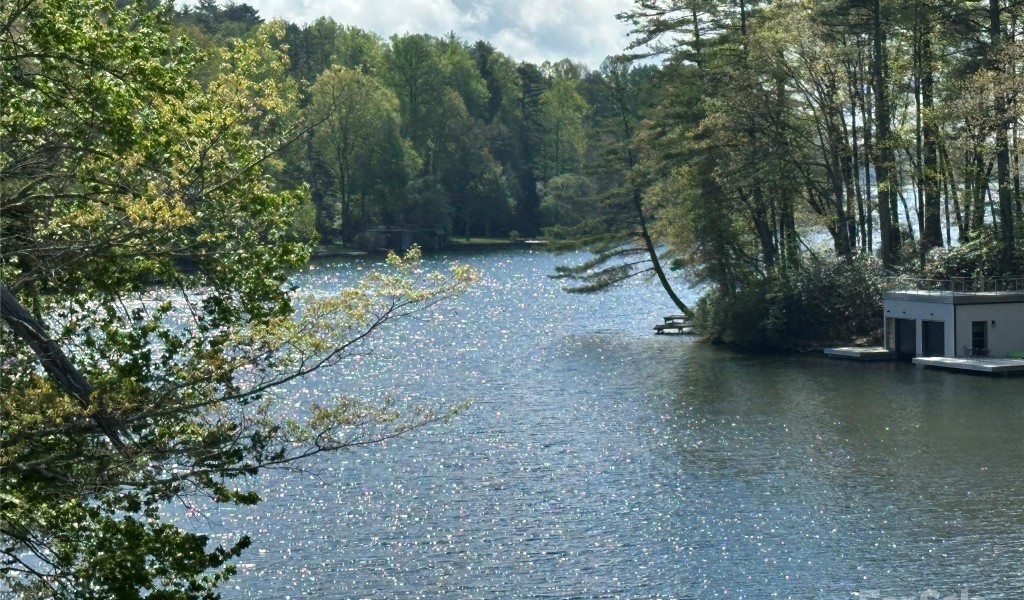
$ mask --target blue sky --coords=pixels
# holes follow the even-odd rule
[[[264,19],[281,18],[298,23],[307,23],[320,16],[329,16],[340,22],[376,32],[386,37],[396,33],[426,33],[441,35],[453,30],[463,39],[471,42],[481,39],[488,40],[499,50],[516,59],[538,63],[568,58],[596,68],[607,55],[621,52],[628,42],[626,26],[616,20],[615,15],[631,6],[632,0],[244,0],[257,9]]]

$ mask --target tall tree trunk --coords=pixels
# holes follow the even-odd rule
[[[842,194],[845,206],[841,212],[840,226],[844,229],[841,235],[843,249],[842,256],[851,258],[857,245],[855,207],[853,187],[853,167],[850,144],[850,134],[848,125],[843,113],[844,107],[837,101],[839,89],[839,81],[835,78],[830,81],[829,87],[832,94],[831,108],[836,125],[837,134],[833,135],[837,150],[836,159],[837,177],[840,181]]]
[[[858,107],[858,98],[861,93],[858,74],[859,64],[855,63],[848,67],[848,89],[850,100],[851,125],[850,129],[851,145],[853,186],[857,204],[858,231],[860,238],[861,253],[869,249],[864,196],[861,187],[861,173],[860,150],[857,121]],[[866,120],[862,114],[861,120],[862,124],[866,124]]]
[[[339,199],[341,203],[342,222],[341,225],[341,236],[343,244],[349,244],[353,236],[351,201],[349,186],[349,176],[347,172],[347,165],[339,165],[340,176],[339,179]]]
[[[952,200],[953,208],[953,213],[958,229],[958,241],[965,241],[965,230],[966,224],[959,200],[958,185],[954,176],[947,152],[944,145],[938,146],[939,162],[940,168],[943,174],[942,178],[947,191],[946,196]],[[951,245],[949,233],[947,230],[947,245]],[[947,205],[947,222],[949,219],[949,210]]]
[[[1018,218],[1024,216],[1024,196],[1022,196],[1022,169],[1020,139],[1020,122],[1016,120],[1011,123],[1012,137],[1012,147],[1011,151],[1012,159],[1013,186],[1015,201],[1015,211]],[[1021,24],[1019,18],[1024,14],[1020,11],[1010,11],[1010,18],[1009,35],[1007,42],[1013,44],[1020,44]],[[1022,70],[1017,55],[1012,55],[1008,72],[1021,74]],[[1020,102],[1019,96],[1015,101]]]
[[[854,151],[848,143],[850,132],[845,123],[845,119],[841,119],[843,130],[843,144],[842,165],[846,206],[845,212],[847,225],[847,236],[851,255],[856,251],[858,244],[858,214],[857,195],[855,191],[855,170]]]
[[[1014,180],[1013,187],[1016,200],[1015,210],[1017,215],[1024,215],[1024,197],[1022,197],[1022,169],[1019,125],[1015,123],[1012,129],[1012,156],[1013,166],[1011,170],[1014,174],[1013,179]]]
[[[933,247],[941,247],[943,243],[941,225],[941,206],[937,151],[937,135],[936,117],[934,113],[934,53],[932,47],[932,30],[929,13],[924,17],[929,20],[922,35],[921,46],[921,65],[922,75],[921,79],[922,137],[922,182],[924,201],[922,237],[922,247],[924,252]]]
[[[1003,274],[1009,274],[1013,270],[1014,256],[1014,220],[1009,169],[1010,164],[1008,134],[1010,123],[1006,116],[1009,102],[1006,93],[997,88],[994,100],[994,114],[1001,119],[997,126],[995,134],[999,216],[1000,264]],[[992,65],[996,72],[1002,72],[1002,66],[998,55],[1003,46],[1003,35],[1001,19],[1001,0],[989,0],[989,28]]]
[[[634,181],[630,180],[626,182],[631,188],[633,204],[643,242],[654,271],[665,292],[680,311],[689,318],[693,318],[693,311],[679,298],[667,277],[662,265],[655,245],[649,231],[647,219],[643,205],[642,192]],[[631,145],[634,132],[630,119],[630,114],[622,87],[617,86],[613,89],[622,127],[624,144],[626,145],[627,177],[629,180],[636,165],[636,158]]]
[[[904,210],[904,215],[907,225],[907,235],[912,243],[915,239],[913,223],[909,207],[904,194],[901,192],[897,192],[898,199]]]
[[[767,197],[760,179],[755,176],[752,186],[751,192],[753,204],[753,217],[755,230],[761,245],[763,258],[767,271],[771,271],[774,267],[777,256],[777,249],[775,245]],[[744,67],[749,68],[746,63],[749,59],[748,34],[748,9],[746,0],[739,0],[741,45]],[[757,147],[757,128],[752,124],[746,131],[748,141],[753,149]]]
[[[987,199],[988,187],[987,183],[991,174],[992,162],[986,168],[984,158],[981,153],[981,142],[979,141],[973,151],[974,178],[972,182],[972,193],[971,222],[970,231],[979,230],[983,228],[985,220],[985,206]]]
[[[916,3],[914,32],[913,69],[915,138],[914,174],[915,192],[915,204],[917,220],[917,231],[924,232],[924,202],[923,131],[922,98],[923,61],[922,57],[925,34],[924,0]],[[927,250],[922,242],[919,259],[923,267],[924,255]]]
[[[896,196],[890,189],[890,169],[893,163],[893,153],[891,135],[891,120],[887,95],[886,38],[882,22],[882,9],[880,0],[874,0],[872,5],[873,9],[873,21],[872,84],[874,93],[875,123],[875,168],[881,241],[881,258],[884,269],[894,269],[900,245],[898,221],[894,222],[893,216],[896,212]]]
[[[760,243],[766,272],[771,272],[775,265],[777,256],[777,247],[775,246],[766,196],[759,181],[755,181],[752,192],[754,227]]]
[[[689,318],[693,318],[693,312],[676,294],[663,269],[657,250],[650,235],[642,203],[642,197],[639,189],[634,186],[633,193],[634,204],[640,227],[642,239],[656,275],[665,292],[680,311]]]
[[[847,214],[844,208],[844,192],[842,170],[841,164],[843,160],[840,156],[841,150],[839,146],[841,142],[836,135],[829,135],[832,139],[830,145],[832,146],[831,159],[832,165],[826,169],[831,183],[834,215],[836,220],[835,227],[835,248],[838,255],[848,259],[852,253],[851,242],[849,232]]]
[[[872,114],[873,108],[870,104],[870,95],[865,93],[859,88],[857,96],[859,100],[861,113],[864,124],[863,130],[864,138],[864,153],[865,203],[868,209],[866,217],[867,235],[867,252],[874,253],[874,219],[872,213],[872,184],[877,185],[877,180],[873,175],[872,162],[875,156],[874,145]],[[875,209],[880,213],[876,204]]]

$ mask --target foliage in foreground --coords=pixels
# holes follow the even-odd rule
[[[306,189],[282,189],[271,175],[281,150],[313,128],[295,113],[296,90],[283,76],[286,60],[270,43],[278,31],[271,25],[213,57],[216,71],[204,86],[195,82],[196,55],[184,39],[175,39],[167,24],[167,11],[152,13],[142,4],[120,8],[113,0],[16,0],[0,4],[0,313],[0,470],[0,589],[27,598],[216,598],[215,586],[233,573],[229,562],[249,545],[245,536],[229,547],[212,546],[206,536],[184,530],[161,517],[161,505],[201,498],[246,506],[260,499],[247,485],[261,469],[287,467],[318,453],[374,443],[446,417],[452,407],[408,409],[343,396],[284,415],[279,402],[286,385],[363,352],[384,324],[419,312],[467,287],[474,274],[462,267],[435,273],[420,268],[418,253],[390,258],[390,267],[328,298],[304,297],[289,285],[290,274],[305,264],[310,248],[292,241],[296,215],[308,201]]]
[[[213,588],[234,571],[228,563],[250,544],[244,535],[231,547],[209,547],[208,537],[183,530],[161,517],[160,506],[203,497],[219,502],[252,506],[260,498],[247,488],[252,476],[267,468],[287,468],[320,453],[376,443],[452,416],[459,407],[400,407],[392,401],[372,402],[342,395],[322,403],[305,403],[298,415],[283,412],[284,384],[366,353],[375,332],[388,322],[414,314],[462,290],[474,274],[458,266],[447,273],[423,271],[415,249],[404,257],[390,256],[388,268],[367,276],[359,285],[323,299],[289,294],[277,317],[235,319],[211,336],[209,314],[198,308],[224,301],[222,293],[183,289],[170,301],[153,300],[154,293],[124,294],[116,303],[95,299],[82,309],[53,314],[47,321],[51,329],[68,332],[67,345],[75,348],[75,339],[87,340],[92,349],[72,354],[78,374],[93,387],[89,398],[76,398],[39,370],[41,358],[5,330],[0,460],[7,475],[0,486],[4,583],[17,593],[62,598],[213,598]],[[17,301],[5,296],[5,312]]]

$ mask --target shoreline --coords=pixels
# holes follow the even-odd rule
[[[437,249],[420,248],[424,254],[431,254],[455,251],[466,251],[512,249],[521,249],[547,246],[547,240],[537,240],[533,239],[513,241],[509,240],[485,240],[457,241],[451,241]],[[384,256],[393,249],[382,249],[370,251],[346,247],[316,246],[311,252],[310,261],[328,258],[357,258],[371,256]]]

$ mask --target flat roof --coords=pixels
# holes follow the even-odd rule
[[[904,291],[889,291],[881,293],[883,300],[896,300],[946,304],[991,304],[1014,303],[1024,303],[1024,292],[1015,291],[1009,292],[960,292],[912,290]]]

